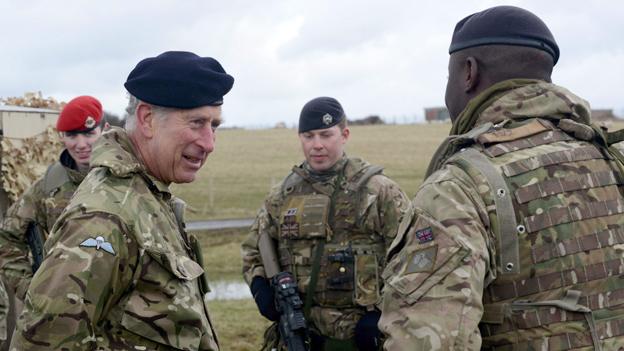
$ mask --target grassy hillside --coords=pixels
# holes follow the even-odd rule
[[[296,130],[289,129],[269,129],[267,130],[222,130],[217,133],[216,151],[211,154],[194,183],[174,186],[174,192],[188,203],[191,208],[187,219],[252,218],[271,187],[288,174],[293,165],[299,164],[303,158]],[[439,143],[447,135],[450,124],[423,124],[412,125],[351,126],[351,136],[346,149],[349,155],[362,157],[368,161],[385,167],[385,173],[396,181],[411,198],[422,180],[429,159]]]

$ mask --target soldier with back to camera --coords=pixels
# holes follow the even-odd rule
[[[389,350],[622,350],[624,346],[624,260],[622,252],[624,236],[623,156],[610,145],[618,138],[591,124],[589,104],[568,90],[551,83],[551,72],[559,57],[559,48],[547,26],[531,12],[512,6],[498,6],[467,16],[456,25],[451,43],[446,103],[453,120],[451,133],[432,158],[426,179],[412,202],[412,212],[404,219],[388,254],[388,262],[383,275],[385,283],[380,328],[387,336],[384,347]]]

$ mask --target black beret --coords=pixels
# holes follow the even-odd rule
[[[531,12],[517,7],[509,6],[496,6],[468,16],[456,24],[449,50],[450,54],[467,48],[491,44],[525,46],[540,49],[550,54],[556,64],[559,57],[559,49],[552,34],[544,22]]]
[[[321,129],[326,129],[338,124],[345,118],[345,114],[341,105],[336,99],[329,97],[319,97],[314,99],[313,99],[305,104],[300,114],[298,130],[301,133],[312,130]]]
[[[223,104],[223,97],[233,86],[234,78],[226,73],[218,61],[210,57],[201,57],[191,52],[177,51],[168,51],[157,56],[144,59],[138,63],[130,73],[124,85],[129,92],[141,101],[160,106],[187,109],[208,105],[217,106]]]

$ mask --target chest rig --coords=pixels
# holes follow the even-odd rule
[[[364,223],[369,206],[364,202],[367,197],[365,185],[371,177],[382,172],[382,168],[370,165],[358,159],[348,159],[343,169],[326,182],[316,182],[300,167],[295,167],[282,185],[283,199],[279,212],[279,233],[278,252],[281,268],[291,271],[296,276],[301,292],[306,295],[310,293],[315,305],[334,307],[372,306],[378,301],[380,288],[379,283],[380,263],[384,254],[383,238],[377,233],[373,233],[366,229]]]
[[[473,180],[487,208],[490,222],[485,225],[494,236],[492,267],[493,279],[483,292],[484,313],[480,325],[484,350],[566,350],[586,347],[598,350],[624,344],[624,259],[621,248],[624,243],[624,203],[621,164],[608,150],[608,144],[595,141],[599,137],[584,127],[561,121],[558,126],[548,120],[533,119],[508,127],[499,126],[474,136],[474,145],[456,154],[447,162],[463,169]]]

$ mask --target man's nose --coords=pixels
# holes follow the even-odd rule
[[[85,135],[79,134],[76,137],[76,147],[80,149],[85,148],[89,146],[88,138]]]
[[[323,145],[320,138],[318,137],[314,137],[313,142],[313,146],[315,149],[319,149],[323,148]]]
[[[212,127],[208,127],[205,131],[203,131],[201,136],[200,137],[197,141],[197,145],[199,145],[205,153],[210,153],[214,150],[215,146],[215,131]]]

